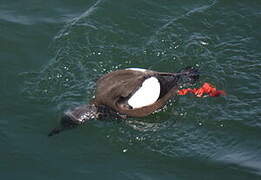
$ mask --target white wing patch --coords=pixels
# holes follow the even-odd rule
[[[144,72],[146,71],[146,69],[140,68],[127,68],[127,70],[139,71]]]
[[[136,91],[128,101],[128,104],[134,108],[139,108],[145,106],[150,105],[157,101],[158,97],[159,99],[160,91],[160,84],[157,78],[154,77],[150,77],[143,82],[141,87]]]

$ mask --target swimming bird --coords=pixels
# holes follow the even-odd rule
[[[114,71],[104,75],[96,82],[96,88],[95,97],[91,100],[89,104],[82,105],[66,112],[61,119],[61,123],[60,127],[54,129],[48,134],[51,136],[60,132],[66,129],[69,129],[85,123],[86,122],[91,119],[105,119],[109,117],[117,119],[124,119],[128,117],[143,117],[148,115],[163,107],[167,102],[170,99],[176,95],[179,87],[187,83],[194,83],[199,77],[198,69],[192,67],[188,67],[177,73],[173,73],[159,72],[146,69],[136,68],[131,68]]]

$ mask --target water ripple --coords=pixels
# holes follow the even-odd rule
[[[95,80],[104,73],[127,67],[140,67],[151,68],[161,71],[175,71],[189,65],[197,66],[203,71],[199,85],[203,82],[208,81],[214,84],[220,89],[224,89],[229,93],[227,97],[201,99],[190,96],[177,98],[169,104],[165,110],[143,119],[132,119],[124,123],[99,129],[110,142],[121,145],[126,153],[130,151],[154,152],[160,155],[179,160],[183,158],[194,159],[215,165],[220,163],[226,166],[232,164],[231,169],[239,167],[243,169],[245,167],[250,168],[249,173],[261,174],[258,164],[259,151],[261,146],[256,140],[260,138],[260,62],[261,58],[260,49],[260,44],[257,40],[258,32],[252,28],[259,18],[256,7],[251,5],[247,5],[253,14],[245,14],[246,9],[243,5],[231,2],[224,6],[225,1],[206,1],[192,6],[188,4],[182,8],[164,5],[157,9],[158,2],[142,1],[140,5],[146,9],[138,9],[136,3],[124,1],[128,6],[129,12],[125,11],[128,7],[121,3],[117,4],[120,10],[116,13],[112,11],[114,7],[107,1],[99,0],[90,8],[67,24],[55,37],[51,47],[55,55],[41,72],[25,74],[27,80],[25,93],[27,97],[57,104],[59,111],[69,104],[91,100],[95,86]],[[151,10],[146,14],[148,6]]]

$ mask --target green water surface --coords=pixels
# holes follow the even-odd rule
[[[13,1],[1,0],[0,5],[0,128],[0,150],[1,156],[0,177],[5,180],[28,179],[91,179],[160,180],[203,180],[226,180],[250,180],[261,179],[261,26],[261,1],[255,0],[182,0],[80,0],[76,1],[70,0],[33,0]],[[194,87],[198,87],[204,82],[209,82],[226,91],[228,96],[216,98],[196,98],[192,95],[174,98],[162,111],[144,118],[132,118],[122,123],[93,121],[81,128],[65,132],[51,138],[46,137],[50,130],[57,125],[61,115],[67,108],[88,102],[93,96],[96,80],[104,73],[123,68],[136,67],[152,69],[157,71],[174,72],[186,66],[197,66],[202,72],[200,80]]]

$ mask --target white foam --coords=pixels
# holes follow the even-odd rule
[[[159,97],[160,93],[160,84],[157,78],[153,77],[150,77],[143,82],[142,85],[134,94],[128,101],[128,104],[134,108],[138,108],[153,104],[155,102],[156,102]]]

